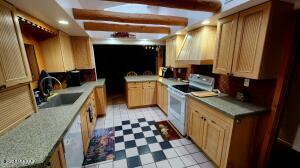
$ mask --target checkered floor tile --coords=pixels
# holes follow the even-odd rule
[[[115,132],[115,159],[84,166],[90,168],[132,168],[136,167],[149,168],[181,168],[185,167],[202,168],[213,168],[215,167],[199,149],[190,140],[185,138],[169,141],[164,141],[159,132],[156,128],[155,125],[157,118],[148,116],[150,114],[165,115],[157,108],[152,106],[155,112],[149,110],[147,114],[144,113],[144,109],[140,109],[141,113],[133,112],[137,117],[126,118],[114,124]],[[123,108],[121,104],[117,110],[111,110],[114,112],[123,111],[123,113],[130,113],[127,108]]]

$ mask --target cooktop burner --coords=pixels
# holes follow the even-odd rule
[[[202,89],[195,87],[191,85],[174,85],[171,87],[173,87],[185,93],[195,92],[196,91],[204,91]]]

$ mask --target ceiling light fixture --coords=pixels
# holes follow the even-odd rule
[[[210,23],[210,21],[209,20],[205,20],[201,23],[204,25],[206,25]]]
[[[58,23],[64,25],[68,25],[70,23],[68,21],[64,20],[59,20]]]

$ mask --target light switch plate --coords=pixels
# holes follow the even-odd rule
[[[249,87],[250,83],[250,79],[244,79],[244,85],[245,87]]]

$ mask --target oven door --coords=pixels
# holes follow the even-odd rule
[[[184,135],[186,134],[185,127],[185,118],[186,100],[186,96],[182,94],[176,92],[171,89],[169,89],[168,110],[168,117],[169,121],[173,124],[182,135]]]

